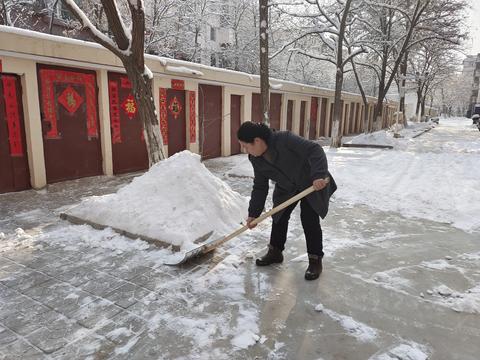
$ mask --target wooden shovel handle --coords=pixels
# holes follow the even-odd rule
[[[267,218],[277,213],[290,205],[295,202],[303,198],[311,193],[315,191],[313,185],[296,195],[277,206],[266,212],[254,219],[251,223],[255,226]],[[232,233],[224,237],[205,247],[205,252],[210,250],[234,238],[249,229],[246,224]],[[329,176],[325,179],[328,183],[330,180]]]

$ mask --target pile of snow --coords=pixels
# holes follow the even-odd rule
[[[434,127],[433,123],[427,122],[421,123],[408,123],[407,128],[399,126],[397,133],[399,134],[399,138],[394,138],[395,130],[395,126],[394,124],[390,130],[382,130],[371,133],[358,135],[345,141],[346,144],[375,145],[380,145],[398,147],[402,147],[405,142],[413,138],[413,137]]]
[[[220,234],[225,234],[236,228],[247,215],[247,199],[235,192],[225,183],[210,173],[200,161],[200,156],[186,150],[154,165],[148,172],[136,178],[128,185],[122,188],[116,194],[88,198],[77,206],[67,211],[68,214],[103,225],[121,229],[133,233],[149,237],[187,249],[191,247],[193,241],[211,231]]]

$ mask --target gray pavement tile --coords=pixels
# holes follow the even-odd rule
[[[116,278],[105,273],[95,271],[91,273],[90,280],[80,285],[80,288],[85,291],[93,294],[100,297],[103,297],[107,294],[123,285],[127,284],[127,282],[123,280]]]
[[[78,287],[93,279],[95,279],[97,275],[95,271],[84,266],[79,266],[76,264],[71,262],[57,268],[57,272],[51,276],[68,283],[73,286]]]
[[[14,333],[6,328],[0,325],[0,348],[1,348],[17,340],[18,338],[18,336]]]
[[[151,338],[147,335],[140,336],[134,336],[124,345],[118,346],[115,350],[115,360],[141,360],[148,360],[169,359],[169,353],[165,350],[168,345],[164,342],[164,338],[160,343],[153,335]],[[178,339],[176,339],[174,343],[178,345]],[[179,352],[175,353],[176,358]]]
[[[1,307],[2,303],[8,302],[10,299],[15,298],[21,296],[21,294],[17,291],[1,283],[0,284],[0,305]]]
[[[94,301],[96,297],[75,287],[63,282],[59,282],[56,280],[51,280],[45,283],[44,283],[37,287],[29,289],[25,294],[62,314],[68,316],[84,305]]]
[[[56,320],[48,323],[39,329],[27,336],[28,341],[46,353],[49,354],[63,347],[70,342],[76,339],[80,336],[86,333],[85,329],[76,323],[75,320],[62,318],[57,318]]]
[[[10,250],[1,252],[1,256],[2,256],[18,264],[23,265],[32,261],[36,259],[36,255],[37,251],[38,250],[27,247],[28,248],[19,247],[14,250]]]
[[[110,293],[108,293],[105,297],[119,306],[123,308],[127,308],[146,296],[151,292],[147,289],[134,284],[128,283],[121,286]]]
[[[27,269],[22,270],[24,271],[13,273],[10,277],[0,280],[1,283],[18,291],[24,293],[29,289],[40,285],[50,280],[50,277],[40,272]]]
[[[34,347],[25,341],[21,339],[16,341],[8,344],[4,346],[0,346],[0,360],[33,360],[46,359],[46,358],[43,352],[37,348]]]
[[[9,277],[13,274],[20,272],[26,269],[25,268],[25,267],[19,264],[17,264],[10,260],[2,257],[0,257],[0,281]]]
[[[132,313],[126,311],[122,311],[110,319],[110,321],[100,328],[96,330],[96,333],[106,336],[111,332],[117,329],[127,329],[131,332],[135,334],[139,334],[145,331],[148,327],[148,320],[142,318]]]
[[[37,330],[43,326],[49,321],[52,321],[58,318],[59,314],[53,313],[46,307],[39,305],[29,308],[20,308],[20,310],[14,310],[6,317],[2,320],[2,324],[10,329],[23,336],[27,335]]]
[[[146,288],[152,291],[158,291],[168,288],[168,284],[176,279],[173,276],[158,269],[151,269],[140,275],[131,279],[130,281],[138,285]]]
[[[46,264],[46,265],[40,268],[41,272],[42,272],[50,276],[55,278],[59,278],[59,275],[67,271],[72,269],[75,265],[71,260],[63,258],[57,258],[54,262]]]
[[[91,334],[75,341],[56,351],[50,355],[52,359],[59,360],[86,359],[111,359],[114,355],[113,351],[116,345],[104,337],[97,334]]]
[[[49,251],[42,251],[36,253],[34,257],[27,261],[23,263],[26,267],[39,270],[46,267],[58,265],[63,264],[65,260],[58,256],[57,255],[57,251],[53,253]]]
[[[78,323],[87,328],[91,329],[103,323],[107,320],[111,318],[122,311],[124,310],[112,302],[108,300],[104,299],[98,299],[90,303],[83,306],[70,316],[78,321]]]

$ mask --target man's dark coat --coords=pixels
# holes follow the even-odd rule
[[[308,202],[318,215],[323,218],[327,215],[330,197],[337,188],[335,181],[328,171],[327,159],[322,147],[318,144],[286,131],[272,132],[267,144],[269,156],[267,160],[264,156],[256,157],[249,155],[254,171],[254,181],[248,213],[250,217],[258,217],[263,210],[269,187],[269,179],[275,182],[275,188],[273,194],[273,203],[275,207],[312,185],[313,180],[330,177],[330,183],[323,189],[312,193],[307,196]],[[283,210],[272,217],[275,222],[280,218]]]

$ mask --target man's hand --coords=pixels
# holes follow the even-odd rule
[[[329,182],[329,177],[328,177],[324,179],[318,179],[314,180],[312,184],[313,188],[317,191],[321,190],[325,188]]]
[[[248,217],[246,220],[246,226],[250,229],[252,229],[258,225],[256,224],[252,224],[252,221],[256,218],[252,217]]]

